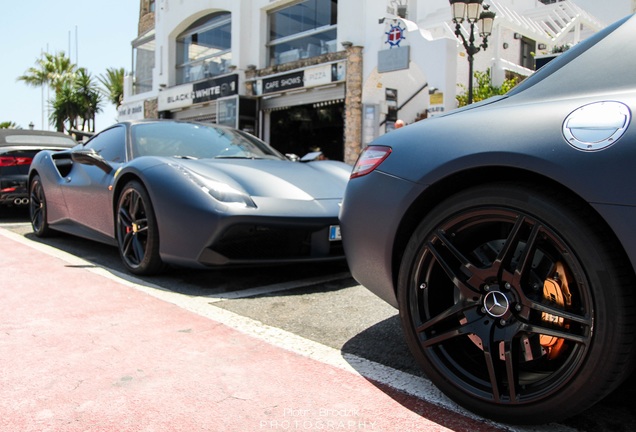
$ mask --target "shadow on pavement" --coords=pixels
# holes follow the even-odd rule
[[[417,376],[425,376],[411,354],[404,339],[400,323],[399,315],[395,315],[368,328],[347,341],[342,347],[341,352],[348,354],[352,354],[384,365]],[[376,347],[373,351],[369,347]]]
[[[168,266],[161,274],[150,276],[140,276],[129,273],[122,264],[117,247],[60,232],[56,232],[47,238],[40,238],[23,227],[21,235],[31,241],[47,245],[80,258],[94,265],[132,282],[190,296],[205,296],[276,284],[301,279],[316,277],[332,273],[349,272],[345,260],[334,262],[288,264],[247,267],[192,268]],[[15,219],[21,223],[28,221],[28,216],[26,220]],[[8,219],[1,218],[3,223]]]

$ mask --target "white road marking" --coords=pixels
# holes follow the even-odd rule
[[[299,288],[325,283],[344,279],[350,276],[348,273],[340,273],[310,278],[274,284],[242,290],[217,294],[213,294],[205,296],[201,296],[209,299],[210,304],[225,300],[246,298]]]
[[[223,324],[240,332],[278,347],[383,384],[466,417],[481,421],[501,429],[518,432],[572,432],[576,430],[559,424],[524,427],[519,427],[501,424],[484,419],[460,407],[440,392],[430,381],[352,354],[348,354],[284,330],[267,325],[262,322],[214,306],[214,302],[226,299],[241,298],[238,293],[226,293],[222,295],[214,295],[216,301],[210,301],[210,297],[206,296],[193,297],[174,292],[127,274],[97,266],[81,258],[45,244],[31,241],[20,235],[0,227],[0,234],[22,244],[67,262],[71,265],[84,267],[89,271],[183,308],[192,312]],[[294,288],[291,282],[250,289],[251,296]],[[318,283],[319,277],[297,282],[302,286],[312,285]]]

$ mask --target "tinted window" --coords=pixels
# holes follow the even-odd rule
[[[125,138],[125,129],[122,125],[102,132],[87,143],[86,148],[92,148],[106,160],[111,162],[122,163],[126,161]]]
[[[250,159],[269,158],[284,159],[284,157],[266,144],[255,137],[236,129],[204,124],[169,122],[152,122],[132,126],[132,137],[133,157],[148,156],[161,156],[200,159],[223,158],[237,158]]]

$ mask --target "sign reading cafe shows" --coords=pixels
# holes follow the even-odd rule
[[[263,79],[262,82],[262,87],[263,93],[268,93],[279,92],[299,88],[304,86],[304,72],[298,72],[284,75],[271,78]]]
[[[199,103],[208,102],[223,97],[235,95],[238,93],[238,75],[232,75],[183,85],[166,89],[159,93],[158,102],[158,107],[159,111],[164,111],[187,107]]]
[[[305,88],[329,84],[344,80],[345,76],[345,62],[328,64],[307,68],[303,70],[281,75],[266,78],[256,81],[255,90],[256,95],[263,95],[273,93],[278,93],[300,88]]]

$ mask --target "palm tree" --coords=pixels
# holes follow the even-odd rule
[[[120,105],[123,99],[124,87],[124,80],[125,72],[124,68],[108,68],[105,74],[100,75],[97,79],[101,82],[105,89],[103,92],[107,97],[111,103],[117,107]]]
[[[95,131],[95,117],[97,113],[101,111],[102,94],[89,72],[84,68],[79,68],[73,82],[73,90],[76,94],[76,99],[79,104],[78,111],[82,121],[81,129],[86,130],[87,122],[90,133]]]
[[[57,131],[62,132],[66,130],[76,129],[76,122],[81,110],[81,102],[71,83],[66,82],[58,90],[55,95],[55,97],[51,102],[52,111],[51,112],[49,121],[55,125]]]
[[[70,81],[76,69],[76,65],[71,62],[70,58],[66,57],[65,53],[62,51],[56,54],[44,53],[44,57],[37,60],[35,67],[31,67],[22,75],[17,78],[18,81],[22,81],[26,84],[33,87],[41,87],[48,84],[56,92],[62,87],[64,83]]]
[[[55,99],[50,103],[54,106],[59,105],[58,96],[62,89],[72,81],[77,67],[70,60],[63,51],[55,54],[45,53],[36,62],[36,66],[30,68],[22,75],[17,78],[18,81],[22,81],[26,84],[33,87],[39,87],[48,86],[54,90],[55,94]],[[64,132],[64,121],[57,118],[59,113],[51,113],[52,123],[56,125],[56,130]]]

